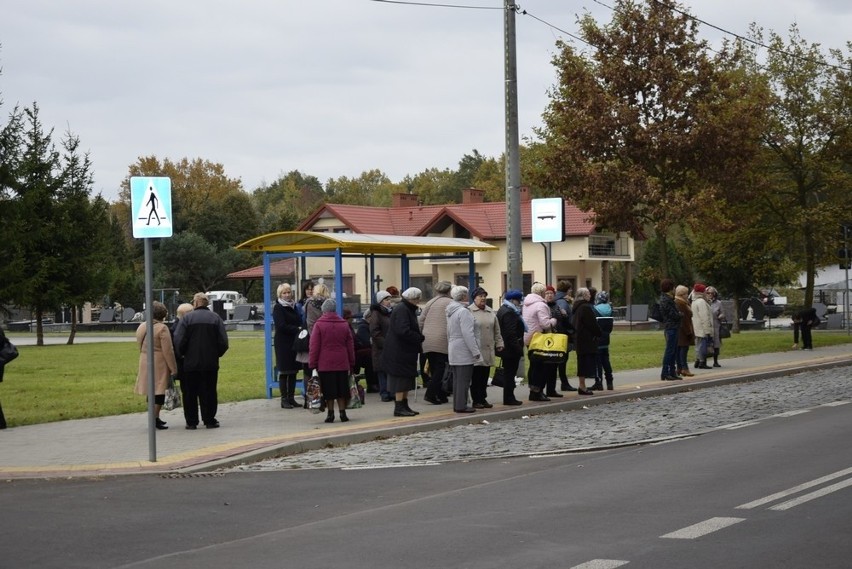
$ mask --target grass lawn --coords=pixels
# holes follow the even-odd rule
[[[146,411],[146,398],[133,393],[139,358],[139,352],[134,342],[103,342],[70,345],[19,346],[20,357],[7,366],[4,381],[0,386],[0,397],[9,425],[14,426]],[[233,332],[229,334],[231,348],[221,360],[219,380],[219,401],[226,402],[265,398],[263,334],[255,332]],[[660,332],[616,331],[612,334],[611,361],[615,372],[658,367],[662,356],[663,338]],[[724,341],[721,359],[765,352],[788,351],[793,343],[790,331],[770,330],[741,332]],[[814,331],[814,343],[816,347],[852,342],[852,337],[845,332]],[[573,356],[568,363],[569,377],[576,377],[576,364]]]

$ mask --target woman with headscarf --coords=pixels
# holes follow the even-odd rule
[[[321,305],[322,315],[314,323],[310,338],[309,364],[311,368],[317,370],[323,397],[327,407],[326,423],[332,423],[334,419],[334,404],[337,403],[341,422],[347,422],[346,402],[349,397],[349,376],[355,365],[354,336],[349,323],[336,313],[336,300],[328,298]]]
[[[381,366],[387,374],[388,391],[394,394],[395,407],[393,416],[402,417],[411,417],[419,414],[408,406],[408,392],[416,388],[416,379],[419,368],[419,359],[424,338],[417,321],[418,304],[422,296],[421,289],[410,287],[403,292],[401,301],[392,309],[389,321],[389,325],[382,355]]]
[[[578,395],[594,395],[593,391],[586,387],[586,377],[595,377],[598,348],[598,338],[602,337],[602,332],[597,322],[597,315],[591,303],[591,295],[588,288],[578,288],[573,305],[575,340],[575,346],[577,354]]]
[[[384,290],[376,293],[376,301],[371,306],[365,318],[369,326],[373,364],[373,369],[377,377],[381,402],[388,402],[394,401],[393,395],[388,391],[386,370],[382,367],[382,355],[389,325],[391,310],[391,294]]]

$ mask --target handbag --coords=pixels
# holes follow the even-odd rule
[[[445,367],[444,373],[441,382],[442,390],[447,394],[453,394],[453,388],[454,374],[450,365],[448,363]]]
[[[503,368],[501,363],[499,367],[495,368],[493,376],[491,381],[491,385],[497,387],[505,387],[505,369]]]
[[[175,385],[174,377],[169,379],[167,388],[165,392],[165,400],[163,405],[163,409],[168,410],[173,410],[182,407],[181,391]]]
[[[722,339],[731,337],[731,333],[729,328],[725,325],[724,324],[720,326],[719,335],[719,337]]]
[[[10,341],[7,339],[1,348],[0,346],[0,365],[4,365],[9,363],[18,357],[19,353],[15,345]]]
[[[359,392],[359,387],[353,374],[349,374],[349,399],[346,406],[347,409],[357,409],[363,406],[363,401]]]
[[[312,374],[308,381],[306,391],[308,403],[308,406],[313,413],[319,413],[322,406],[321,388],[318,373],[316,369],[314,369]]]
[[[547,333],[537,332],[533,334],[528,349],[529,360],[543,363],[560,364],[566,361],[568,350],[568,336],[565,334],[549,332]]]
[[[664,319],[662,313],[661,308],[659,303],[655,303],[650,306],[649,313],[649,318],[658,322],[663,322]]]
[[[307,329],[301,329],[294,340],[293,346],[293,350],[298,353],[304,353],[309,351],[310,341],[310,336]]]

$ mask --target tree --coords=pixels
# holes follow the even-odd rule
[[[258,217],[259,229],[262,234],[281,231],[293,230],[309,214],[325,201],[326,196],[322,185],[316,177],[303,175],[297,169],[280,177],[274,182],[268,185],[264,185],[256,189],[251,196],[253,207]]]
[[[598,226],[639,237],[650,232],[665,243],[672,228],[700,223],[703,208],[713,204],[715,197],[731,189],[756,151],[761,122],[763,101],[759,87],[736,70],[741,52],[724,48],[714,58],[709,55],[706,43],[697,39],[697,23],[673,4],[651,1],[641,5],[625,0],[618,0],[612,22],[603,28],[588,14],[580,19],[582,38],[594,48],[588,57],[563,42],[558,43],[559,52],[554,59],[559,78],[544,116],[545,126],[537,132],[544,143],[539,172],[533,171],[537,185],[563,194],[584,211],[593,211]],[[660,247],[662,273],[669,271],[668,247]]]
[[[327,182],[325,190],[328,201],[335,203],[357,205],[390,206],[392,193],[396,187],[382,171],[375,169],[363,172],[358,178],[351,179],[344,176],[336,179],[332,179]]]
[[[761,137],[766,149],[761,168],[771,190],[762,195],[761,206],[772,216],[779,243],[786,244],[786,250],[806,272],[805,306],[810,306],[813,301],[814,278],[818,267],[836,261],[837,242],[836,237],[840,224],[852,218],[852,202],[850,198],[852,154],[852,58],[835,49],[831,52],[836,65],[829,64],[817,44],[807,44],[800,36],[797,27],[793,24],[787,44],[778,34],[771,33],[763,71],[771,86],[770,123]],[[756,27],[752,29],[752,35],[760,41],[762,32]]]

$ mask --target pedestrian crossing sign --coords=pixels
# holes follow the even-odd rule
[[[133,234],[134,238],[156,238],[171,237],[173,233],[171,189],[171,180],[167,177],[131,177],[130,181],[131,191],[131,207]]]

